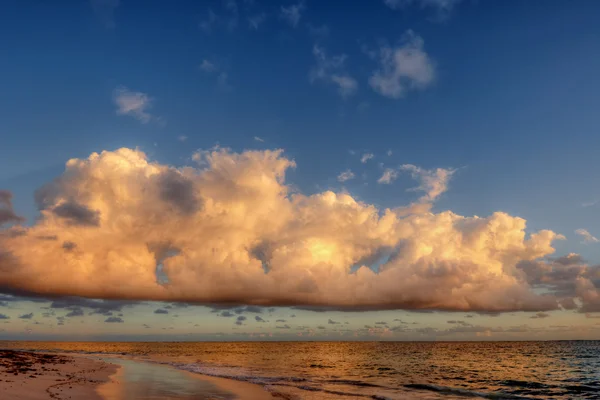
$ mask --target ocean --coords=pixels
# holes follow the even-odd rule
[[[452,399],[459,398],[524,399],[600,399],[600,341],[550,341],[546,342],[126,342],[0,342],[0,348],[97,354],[107,358],[123,358],[168,365],[178,369],[200,374],[233,379],[255,383],[283,399]]]

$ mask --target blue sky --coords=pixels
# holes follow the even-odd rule
[[[181,167],[194,165],[193,153],[219,144],[237,152],[279,148],[298,165],[286,175],[286,182],[306,195],[327,191],[348,192],[355,198],[382,209],[416,201],[421,194],[406,190],[415,186],[409,174],[401,174],[390,184],[377,183],[386,169],[408,164],[427,169],[458,169],[433,207],[434,212],[450,210],[459,215],[485,217],[499,210],[527,220],[527,233],[546,228],[567,237],[554,243],[557,257],[576,252],[591,264],[600,262],[598,210],[600,190],[594,183],[600,178],[598,166],[600,83],[596,76],[600,68],[600,28],[596,21],[600,8],[598,1],[383,0],[343,2],[269,0],[185,1],[82,0],[58,2],[7,1],[2,7],[5,22],[0,27],[0,39],[4,52],[0,72],[4,78],[0,98],[0,188],[12,191],[15,211],[33,225],[38,214],[33,192],[62,173],[67,160],[117,148],[139,148],[154,162]],[[19,313],[33,312],[40,317],[46,304],[11,301],[5,330],[12,335],[31,328]],[[140,324],[169,328],[150,311],[155,305],[138,305],[123,310],[125,321],[136,320],[127,332],[141,335]],[[218,318],[206,308],[195,308],[209,325],[203,332],[230,331],[232,318]],[[395,80],[386,68],[399,68],[384,54],[404,49],[412,51],[414,67],[402,65]],[[551,321],[551,317],[532,320],[530,315],[496,317],[489,326],[518,326]],[[298,312],[312,329],[332,318],[346,318],[351,314]],[[424,326],[445,327],[447,315],[410,313]],[[348,325],[355,329],[377,322],[379,315],[358,313]],[[569,325],[593,325],[593,319],[558,310]],[[44,334],[72,334],[76,331],[58,325],[40,331]],[[269,320],[293,313],[286,308],[269,314]],[[476,315],[478,327],[490,323],[488,316]],[[184,333],[191,316],[183,323],[172,323]],[[134,317],[137,307],[149,309],[142,317]],[[392,323],[393,311],[378,311]],[[339,179],[344,171],[351,171],[354,179]],[[377,75],[386,75],[385,85],[377,85]],[[120,335],[128,323],[117,323],[118,331]],[[574,231],[588,230],[588,240]],[[280,332],[272,323],[269,332]]]

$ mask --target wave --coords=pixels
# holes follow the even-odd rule
[[[436,392],[444,394],[451,394],[466,397],[475,397],[493,399],[530,400],[530,398],[521,396],[503,393],[496,393],[482,392],[463,389],[444,386],[431,384],[414,383],[412,384],[408,384],[402,385],[406,388],[420,390],[424,390]]]

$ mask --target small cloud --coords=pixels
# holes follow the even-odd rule
[[[108,323],[122,323],[125,321],[122,318],[118,317],[109,317],[103,322]]]
[[[363,164],[367,163],[369,160],[374,158],[374,154],[372,153],[366,153],[364,154],[363,154],[360,160]]]
[[[375,325],[387,325],[389,324],[385,321],[379,321],[381,322],[376,322]]]
[[[242,325],[243,323],[247,318],[245,316],[241,315],[239,316],[238,316],[235,322],[236,325]]]
[[[575,229],[575,233],[581,236],[584,244],[596,243],[600,241],[600,240],[595,237],[591,234],[585,229],[577,229],[576,231]]]
[[[419,186],[408,190],[411,191],[424,191],[425,195],[421,199],[421,201],[433,201],[448,190],[448,184],[453,175],[456,171],[456,169],[451,169],[439,168],[428,170],[421,168],[411,164],[405,164],[400,167],[400,171],[405,171],[411,173],[412,178],[420,182]]]
[[[254,136],[254,140],[260,142],[264,142],[264,139],[261,138],[257,136]]]
[[[327,328],[324,326],[317,326],[317,329],[321,330],[325,330]]]
[[[596,200],[589,202],[585,202],[581,204],[582,205],[580,206],[585,208],[594,206],[598,204],[598,200]]]
[[[435,67],[429,56],[423,49],[424,40],[409,30],[407,31],[402,40],[402,44],[396,47],[382,46],[379,51],[380,67],[369,77],[369,83],[373,90],[382,95],[394,99],[402,98],[409,90],[423,89],[430,85],[435,79]]]
[[[344,182],[352,179],[356,176],[355,175],[352,171],[348,169],[340,174],[337,178],[337,180],[340,182]]]
[[[329,36],[330,32],[330,28],[326,25],[318,26],[311,25],[313,24],[308,23],[307,26],[308,31],[310,35],[316,38],[323,38]]]
[[[267,322],[264,319],[257,315],[256,317],[255,315],[255,320],[258,322],[263,322],[261,323]]]
[[[529,318],[534,319],[541,319],[546,318],[550,316],[550,314],[542,312],[539,312]]]
[[[296,316],[297,315],[294,314],[290,315],[290,318],[295,318]]]
[[[232,317],[236,314],[231,313],[233,312],[228,311],[224,311],[219,314],[218,315],[222,317]]]
[[[283,323],[288,322],[284,319],[277,319],[276,322],[280,322]]]
[[[358,88],[358,84],[356,80],[350,76],[345,70],[344,66],[347,56],[344,54],[329,57],[323,47],[315,44],[313,47],[313,54],[317,64],[310,70],[309,77],[311,84],[319,80],[337,86],[339,94],[345,99],[356,92]]]
[[[153,99],[145,93],[132,91],[122,85],[121,87],[116,88],[113,94],[113,98],[114,102],[117,107],[117,115],[122,115],[134,117],[142,123],[146,124],[157,118],[152,116],[148,111],[152,107]]]
[[[219,88],[224,91],[229,91],[233,90],[233,86],[229,83],[229,77],[227,72],[222,72],[218,75],[217,79],[217,83]]]
[[[386,168],[383,173],[381,177],[376,181],[380,184],[390,184],[395,180],[396,180],[399,174],[397,170],[390,168]]]
[[[393,150],[388,150],[386,154],[388,155],[386,156],[391,156],[393,154],[392,151]]]
[[[276,329],[291,329],[289,325],[286,324],[282,326],[276,326]]]
[[[142,326],[147,329],[151,328],[149,325],[145,324],[142,325]]]
[[[70,312],[65,315],[65,317],[69,318],[73,317],[77,317],[84,316],[84,311],[80,308],[73,308]]]
[[[155,314],[169,314],[169,311],[164,309],[160,309],[160,308],[154,311]]]
[[[25,314],[18,317],[21,319],[32,319],[34,315],[33,313],[28,313],[30,314]]]
[[[340,322],[335,321],[331,319],[328,319],[328,324],[333,324],[331,325],[340,324]]]
[[[299,3],[285,7],[281,5],[280,18],[286,21],[290,25],[295,28],[296,28],[300,20],[305,7],[304,1],[300,1]]]
[[[250,28],[254,30],[258,30],[259,26],[266,21],[267,16],[264,12],[248,17],[248,23]]]
[[[208,11],[208,15],[207,19],[203,20],[199,24],[200,29],[206,33],[210,33],[214,27],[219,21],[219,19],[217,15],[210,9]]]
[[[182,135],[178,137],[178,140],[181,142],[185,142],[188,138],[187,136],[183,135]]]
[[[455,6],[456,6],[463,0],[383,0],[385,5],[394,10],[403,9],[412,5],[417,5],[423,9],[428,8],[433,9],[436,13],[438,20],[442,21],[448,18]]]
[[[218,69],[216,65],[208,60],[204,59],[200,65],[199,67],[202,71],[210,73],[210,72],[214,72]]]

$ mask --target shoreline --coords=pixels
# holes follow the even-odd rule
[[[99,400],[134,400],[135,396],[129,396],[132,385],[130,374],[146,368],[164,369],[165,373],[178,375],[185,382],[212,387],[216,390],[229,393],[238,400],[268,400],[275,397],[261,385],[232,379],[211,376],[178,369],[172,366],[156,363],[149,360],[142,360],[131,357],[108,357],[98,354],[40,352],[23,350],[0,350],[0,398],[27,400],[55,399],[60,400],[72,399]],[[172,399],[186,399],[187,396],[172,394]],[[149,387],[156,383],[150,379],[145,383]],[[122,365],[119,361],[124,361],[127,365]],[[134,385],[140,385],[136,381]]]
[[[42,353],[26,351],[0,350],[0,398],[27,400],[57,399],[71,399],[104,400],[96,389],[108,381],[111,376],[118,370],[118,366],[103,361],[97,358],[76,356],[53,353]]]

